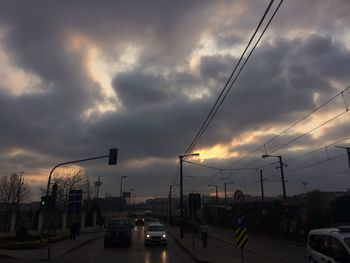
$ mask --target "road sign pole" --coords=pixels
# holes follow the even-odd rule
[[[241,262],[244,263],[244,257],[243,248],[241,248]]]

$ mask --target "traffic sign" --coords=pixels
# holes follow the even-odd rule
[[[242,214],[240,213],[236,215],[235,220],[235,224],[240,227],[245,227],[247,224],[247,218]]]
[[[242,249],[246,247],[248,243],[247,228],[243,227],[241,227],[237,229],[235,233],[236,241],[236,243],[237,247]]]
[[[242,191],[238,190],[236,190],[233,197],[236,203],[242,204],[244,200],[244,197]]]

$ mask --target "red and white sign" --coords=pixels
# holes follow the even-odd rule
[[[233,196],[234,199],[236,203],[242,204],[244,200],[244,197],[242,191],[238,190],[236,190]]]

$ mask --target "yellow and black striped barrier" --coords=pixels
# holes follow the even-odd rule
[[[246,248],[246,247],[248,243],[247,228],[244,227],[240,227],[239,229],[238,227],[235,233],[236,240],[236,244],[238,248]]]

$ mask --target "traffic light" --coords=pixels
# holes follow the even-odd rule
[[[46,196],[41,196],[41,204],[40,202],[41,206],[45,206],[46,202]]]
[[[117,161],[118,149],[114,148],[115,149],[110,149],[109,152],[109,165],[116,165],[117,163]]]

